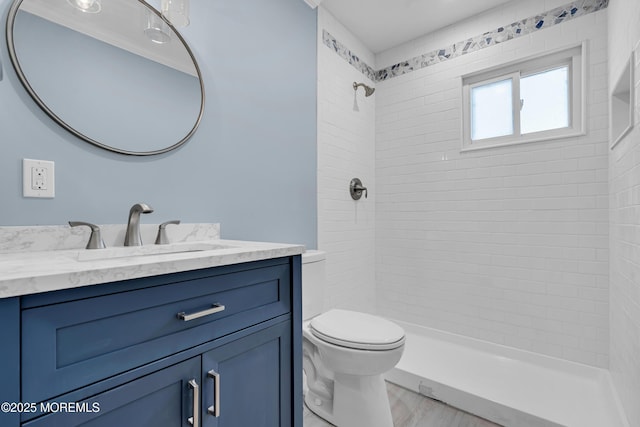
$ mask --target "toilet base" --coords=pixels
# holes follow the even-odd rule
[[[382,375],[368,376],[358,376],[342,374],[335,374],[333,382],[333,399],[329,399],[309,389],[305,396],[305,402],[308,408],[317,415],[338,427],[366,426],[371,427],[394,427],[385,382]]]

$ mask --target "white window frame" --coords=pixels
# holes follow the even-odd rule
[[[463,121],[462,122],[462,152],[532,142],[580,136],[585,134],[586,88],[586,42],[515,62],[509,63],[461,76]],[[521,135],[520,118],[520,79],[545,71],[563,67],[568,65],[569,75],[569,127],[540,131]],[[512,79],[512,94],[513,134],[477,140],[471,140],[471,89],[498,81]]]

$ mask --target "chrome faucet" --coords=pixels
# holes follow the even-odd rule
[[[130,210],[127,228],[125,237],[124,246],[142,246],[142,241],[140,233],[140,214],[145,214],[152,213],[153,209],[149,206],[143,203],[139,203],[132,206]]]

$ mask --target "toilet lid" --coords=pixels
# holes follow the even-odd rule
[[[310,329],[315,336],[330,343],[355,349],[384,350],[394,349],[402,345],[405,337],[404,330],[394,323],[379,317],[363,313],[344,310],[334,309],[313,318],[310,323]]]

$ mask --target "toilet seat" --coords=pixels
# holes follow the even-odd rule
[[[310,329],[313,335],[322,340],[340,346],[354,349],[367,350],[389,350],[397,348],[403,345],[405,340],[404,330],[394,323],[376,316],[352,311],[334,309],[313,318],[310,323]]]

